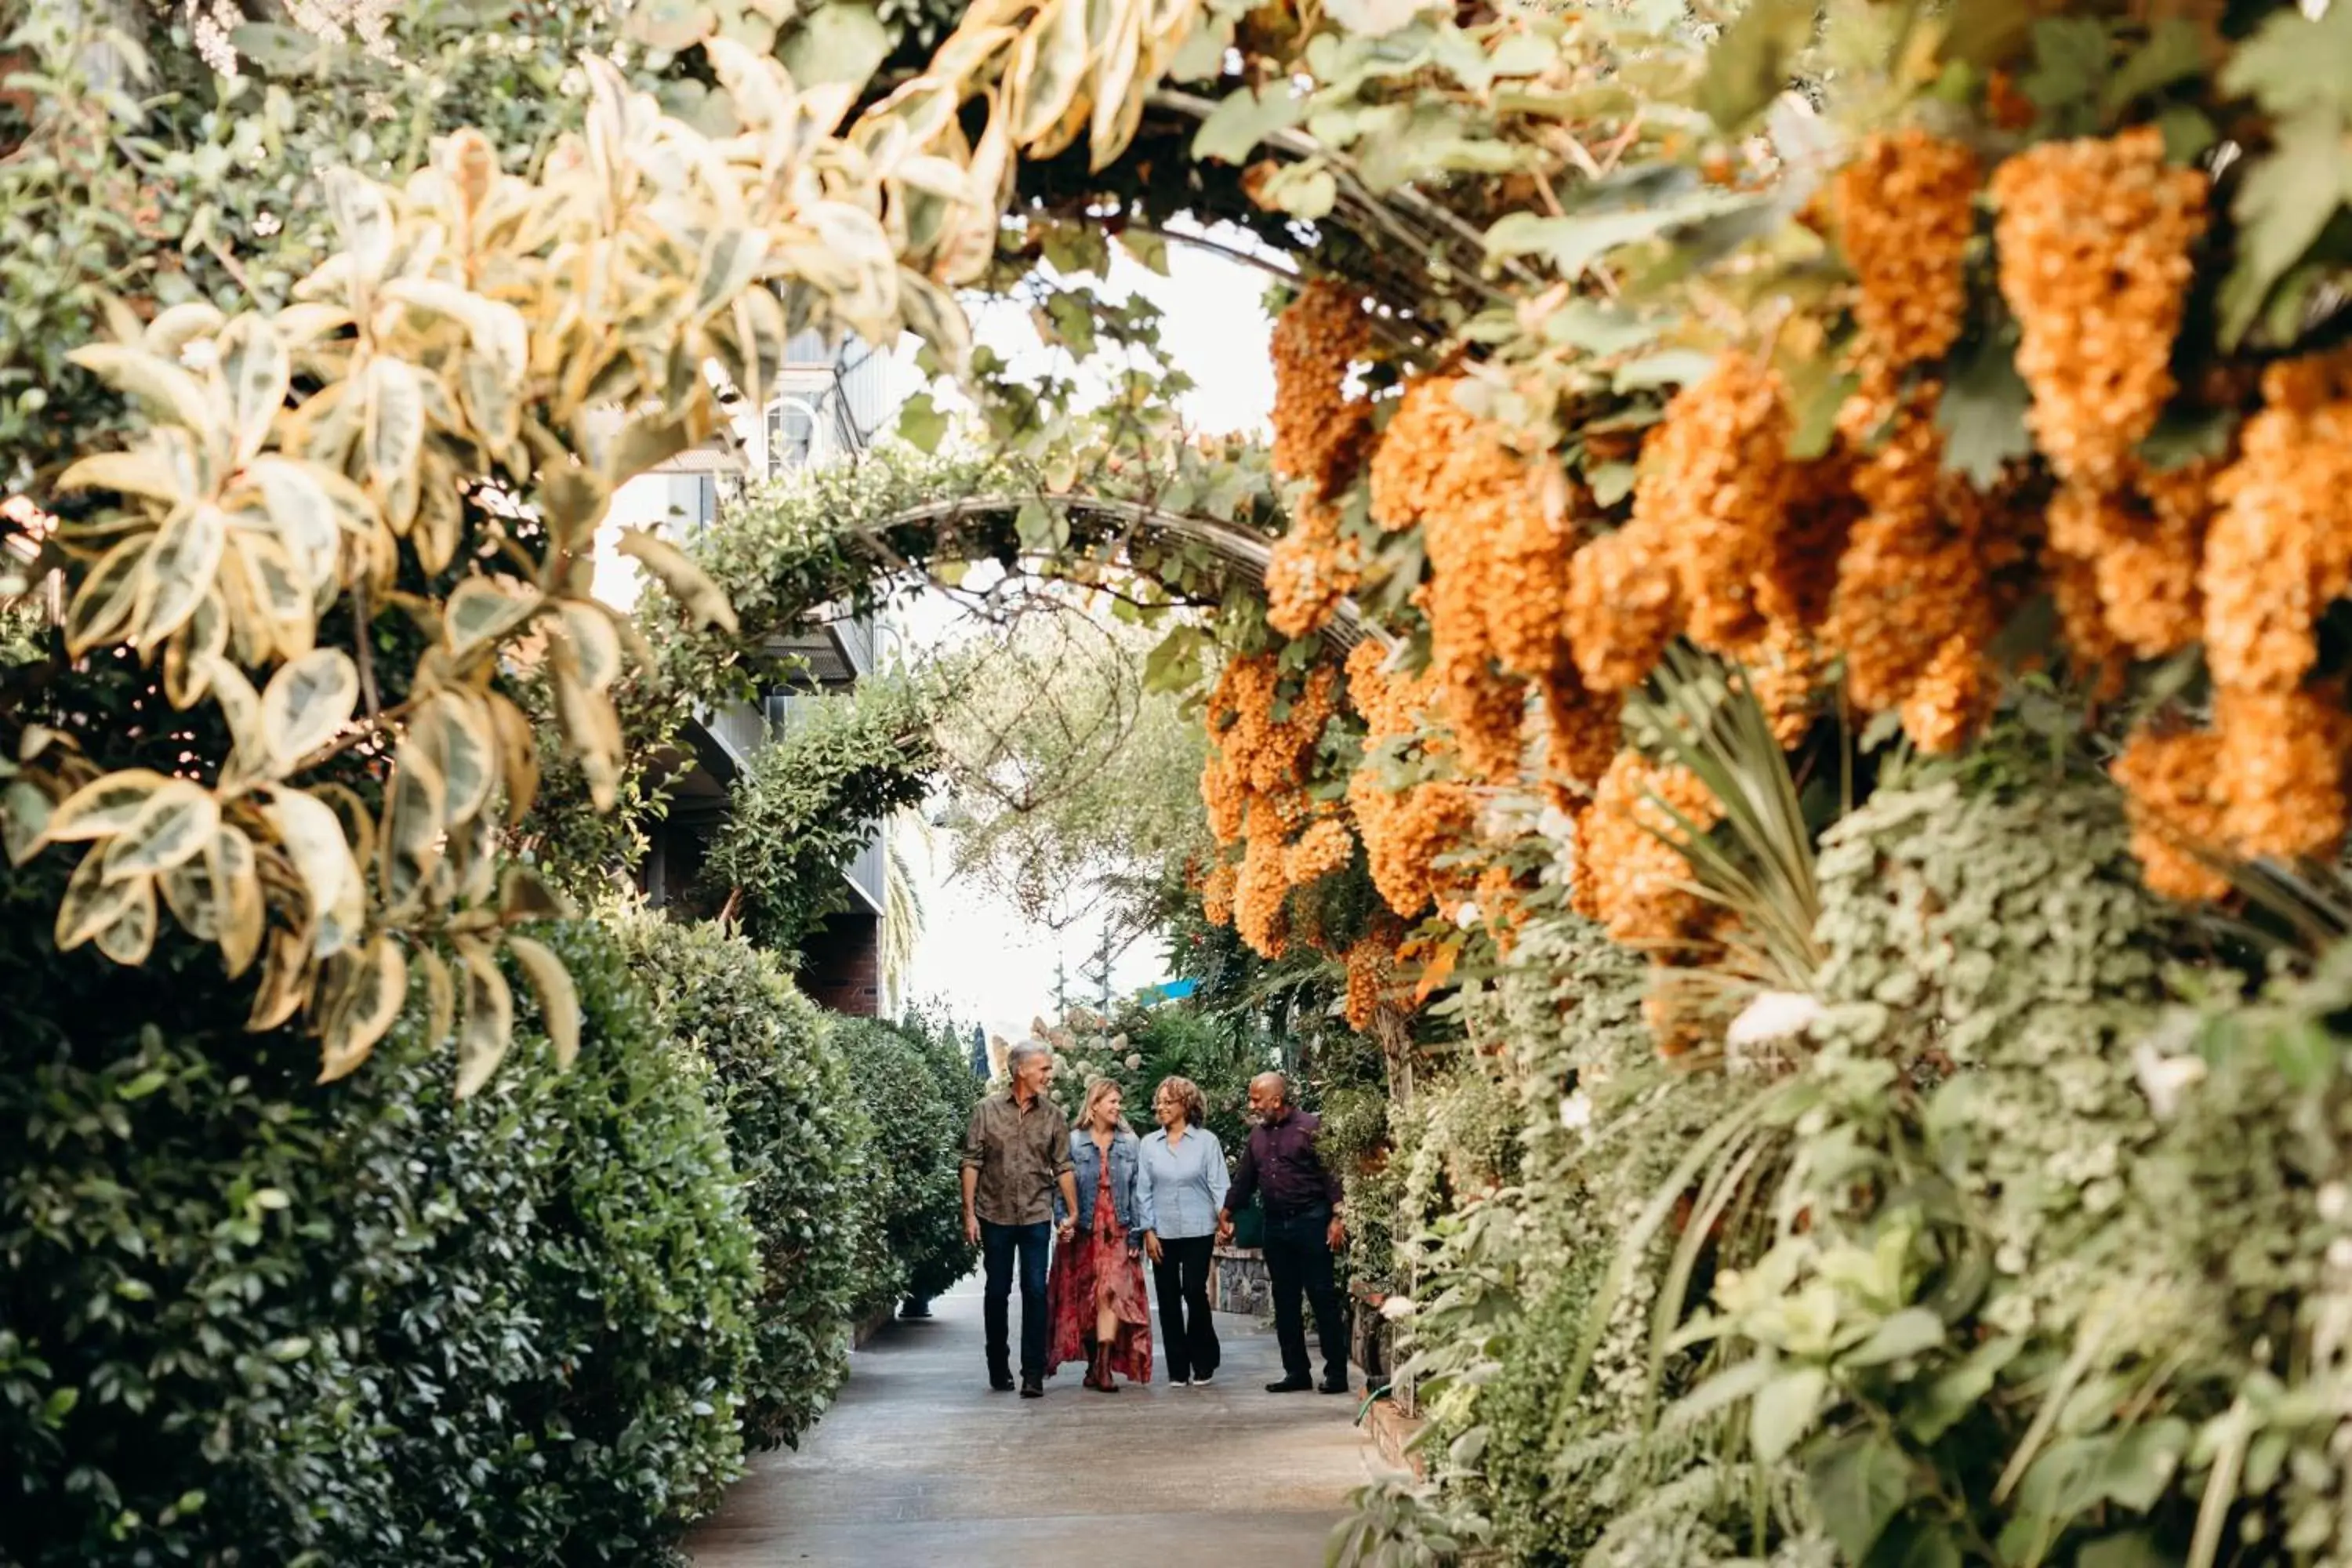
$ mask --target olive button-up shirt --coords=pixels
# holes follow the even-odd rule
[[[1031,1225],[1052,1220],[1057,1179],[1072,1170],[1067,1121],[1060,1110],[1041,1093],[1024,1110],[1007,1090],[987,1097],[975,1108],[965,1137],[961,1167],[978,1172],[973,1207],[980,1219],[997,1225]]]

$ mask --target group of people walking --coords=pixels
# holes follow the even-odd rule
[[[1107,1079],[1089,1084],[1074,1130],[1045,1092],[1053,1063],[1045,1047],[1027,1042],[1010,1052],[1007,1087],[975,1108],[962,1153],[963,1218],[968,1236],[983,1249],[985,1349],[992,1388],[1014,1390],[1010,1311],[1016,1266],[1022,1306],[1018,1389],[1023,1397],[1042,1397],[1045,1379],[1068,1363],[1085,1362],[1087,1388],[1115,1394],[1119,1380],[1150,1381],[1154,1338],[1144,1287],[1144,1263],[1150,1267],[1169,1381],[1177,1387],[1212,1384],[1222,1361],[1210,1300],[1214,1248],[1233,1237],[1233,1214],[1257,1199],[1266,1212],[1265,1252],[1285,1373],[1267,1392],[1349,1392],[1345,1337],[1333,1255],[1346,1238],[1340,1183],[1319,1159],[1316,1117],[1294,1106],[1283,1074],[1264,1073],[1249,1088],[1253,1131],[1230,1180],[1222,1143],[1207,1127],[1201,1090],[1184,1077],[1165,1078],[1152,1094],[1157,1130],[1139,1139],[1124,1119],[1122,1089]],[[1312,1303],[1324,1357],[1323,1379],[1315,1383],[1305,1336],[1301,1297]]]

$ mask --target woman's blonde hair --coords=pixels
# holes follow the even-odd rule
[[[1182,1109],[1186,1123],[1198,1128],[1205,1122],[1206,1111],[1204,1096],[1193,1081],[1184,1077],[1172,1075],[1162,1079],[1154,1091],[1154,1103],[1162,1095],[1172,1095]]]
[[[1088,1082],[1082,1102],[1076,1126],[1083,1130],[1090,1130],[1096,1125],[1095,1112],[1097,1103],[1108,1094],[1123,1092],[1121,1086],[1112,1079],[1097,1076]],[[1131,1131],[1122,1116],[1114,1121],[1117,1128]]]

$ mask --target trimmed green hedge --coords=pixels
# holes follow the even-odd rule
[[[959,1149],[978,1087],[950,1031],[928,1028],[919,1019],[897,1025],[845,1017],[836,1028],[875,1130],[881,1232],[889,1271],[873,1280],[863,1308],[885,1310],[901,1294],[927,1300],[943,1291],[971,1271],[978,1256],[962,1235]]]
[[[559,1073],[527,1010],[509,1064],[478,1098],[456,1103],[452,1057],[406,1021],[352,1079],[320,1087],[315,1041],[243,1029],[247,994],[221,978],[215,956],[171,932],[140,970],[52,950],[47,933],[63,871],[47,858],[0,876],[0,993],[11,1000],[0,1043],[0,1563],[31,1568],[89,1564],[548,1565],[673,1563],[677,1538],[739,1471],[743,1447],[796,1442],[840,1384],[856,1315],[963,1274],[954,1150],[974,1089],[950,1032],[835,1022],[799,994],[776,959],[715,928],[637,920],[544,931],[577,980],[585,1017],[580,1062]]]
[[[826,1013],[801,994],[778,958],[711,923],[681,924],[646,914],[619,922],[618,936],[651,1000],[659,1027],[676,1049],[709,1063],[710,1100],[725,1122],[758,1240],[764,1281],[753,1315],[757,1351],[741,1418],[746,1440],[757,1448],[794,1444],[822,1411],[845,1374],[853,1324],[890,1264],[883,1249],[870,1121],[857,1102],[853,1076]]]
[[[588,927],[549,933],[579,980],[587,1022],[580,1063],[560,1075],[530,1037],[483,1095],[455,1105],[450,1059],[402,1028],[352,1080],[317,1087],[315,1045],[287,1033],[246,1035],[243,998],[190,943],[167,940],[140,971],[47,949],[53,869],[0,872],[0,978],[12,1015],[0,1040],[0,1560],[26,1564],[554,1564],[665,1562],[680,1530],[739,1468],[735,1394],[750,1372],[757,1261],[721,1129],[693,1071],[660,1043],[610,941]]]

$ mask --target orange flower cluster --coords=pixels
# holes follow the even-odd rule
[[[1678,765],[1660,766],[1630,747],[1619,752],[1601,779],[1593,803],[1579,818],[1573,899],[1578,910],[1603,925],[1612,940],[1629,945],[1660,946],[1685,943],[1712,926],[1715,908],[1685,889],[1693,878],[1685,858],[1675,845],[1685,836],[1674,813],[1703,831],[1720,818],[1721,805],[1695,773]]]
[[[1757,592],[1771,565],[1786,505],[1790,470],[1787,451],[1791,427],[1778,378],[1768,366],[1742,353],[1727,354],[1710,374],[1677,394],[1644,449],[1633,500],[1634,526],[1650,529],[1662,542],[1677,575],[1685,632],[1701,646],[1730,653],[1759,638],[1765,627]]]
[[[1843,656],[1849,691],[1860,708],[1902,710],[1906,731],[1922,749],[1949,751],[1963,740],[1980,713],[1990,683],[1979,665],[1997,626],[1982,538],[1984,503],[1966,483],[1942,472],[1943,438],[1931,418],[1938,387],[1930,381],[1898,393],[1888,372],[1873,370],[1840,416],[1851,436],[1876,428],[1889,428],[1884,446],[1854,465],[1853,489],[1866,510],[1847,535],[1822,634],[1824,644]]]
[[[1563,488],[1548,501],[1528,463],[1504,443],[1497,426],[1470,416],[1455,400],[1455,380],[1428,376],[1410,387],[1384,433],[1370,469],[1373,519],[1391,531],[1420,525],[1431,572],[1421,599],[1432,623],[1433,656],[1443,707],[1466,772],[1492,783],[1517,776],[1528,680],[1547,681],[1562,664],[1560,626],[1567,567],[1576,536]]]
[[[1346,868],[1354,856],[1355,837],[1345,824],[1336,816],[1326,816],[1311,823],[1285,853],[1284,876],[1292,887],[1303,886]]]
[[[1347,391],[1348,368],[1370,349],[1370,325],[1358,296],[1334,281],[1320,279],[1309,284],[1279,316],[1270,340],[1275,383],[1273,460],[1277,472],[1301,484],[1291,529],[1274,547],[1265,575],[1269,624],[1288,637],[1307,637],[1321,629],[1360,580],[1363,560],[1356,543],[1341,536],[1339,512],[1332,503],[1356,478],[1371,440],[1371,404]]]
[[[1309,797],[1306,788],[1316,746],[1338,705],[1338,679],[1328,667],[1313,671],[1300,689],[1289,695],[1286,717],[1274,716],[1284,697],[1279,668],[1271,656],[1231,659],[1207,703],[1211,747],[1200,787],[1213,833],[1222,847],[1243,847],[1239,865],[1223,864],[1209,875],[1203,889],[1204,913],[1219,924],[1225,908],[1246,942],[1266,957],[1277,957],[1287,948],[1286,896],[1300,879],[1290,876],[1294,834],[1328,826],[1341,836],[1339,865],[1347,862],[1346,831]],[[1308,856],[1329,854],[1328,835]]]
[[[1340,533],[1340,514],[1326,501],[1308,498],[1295,509],[1289,531],[1273,545],[1265,575],[1268,623],[1287,637],[1301,637],[1314,635],[1330,621],[1342,601],[1354,591],[1361,578],[1362,560],[1360,546]]]
[[[2145,658],[2165,657],[2199,640],[2204,609],[2198,580],[2211,512],[2215,464],[2207,460],[2168,472],[2135,471],[2126,488],[2104,493],[2083,485],[2062,485],[2048,510],[2048,549],[2066,560],[2053,563],[2053,575],[2078,577],[2060,591],[2069,600],[2068,627],[2078,652],[2096,655],[2107,644]],[[2104,626],[2103,632],[2086,625],[2094,612]]]
[[[1386,790],[1369,770],[1360,770],[1350,779],[1348,799],[1366,847],[1370,876],[1388,908],[1405,918],[1417,918],[1434,902],[1455,900],[1467,879],[1461,868],[1437,866],[1438,858],[1467,847],[1475,829],[1475,801],[1467,786],[1450,781],[1422,782],[1398,793]]]
[[[1570,563],[1565,620],[1576,668],[1588,688],[1600,692],[1622,692],[1640,684],[1681,629],[1684,606],[1671,546],[1656,520],[1639,520],[1594,540],[1575,553]]]
[[[1344,1014],[1350,1027],[1360,1033],[1370,1030],[1381,1002],[1389,998],[1396,988],[1398,931],[1390,922],[1376,921],[1373,928],[1349,947],[1345,956],[1346,983]]]
[[[1677,634],[1740,662],[1784,741],[1794,741],[1811,722],[1813,695],[1827,664],[1812,633],[1824,612],[1856,505],[1842,458],[1799,466],[1787,456],[1792,426],[1779,377],[1763,363],[1737,353],[1675,397],[1643,445],[1632,518],[1625,527],[1586,544],[1569,563],[1565,616],[1580,700],[1591,693],[1620,693],[1641,683]],[[1595,735],[1614,725],[1613,710],[1593,713],[1581,729]]]
[[[2196,852],[2289,859],[2332,855],[2343,840],[2348,824],[2344,762],[2352,722],[2338,698],[2306,689],[2283,694],[2222,691],[2217,704],[2215,730],[2197,732],[2150,725],[2135,734],[2111,771],[2125,790],[2135,829],[2132,845],[2150,889],[2174,898],[2193,900],[2220,899],[2230,891],[2229,880]]]
[[[1413,734],[1434,694],[1434,677],[1426,671],[1416,677],[1388,670],[1386,651],[1377,643],[1366,641],[1350,649],[1345,667],[1349,701],[1369,727],[1367,744]]]
[[[2218,507],[2206,542],[2200,575],[2205,653],[2216,681],[2226,688],[2280,692],[2298,686],[2317,659],[2315,621],[2330,602],[2352,590],[2352,356],[2272,366],[2263,375],[2264,408],[2243,426],[2241,456],[2214,482]]]
[[[1436,860],[1468,845],[1475,826],[1475,803],[1467,786],[1448,781],[1425,781],[1394,792],[1383,785],[1374,766],[1360,766],[1349,779],[1347,800],[1367,853],[1370,875],[1386,905],[1406,920],[1419,917],[1433,902],[1457,899],[1467,879],[1461,868],[1437,867]],[[1348,663],[1350,700],[1367,722],[1366,750],[1416,733],[1435,692],[1434,670],[1414,678],[1394,675],[1384,668],[1385,656],[1378,646],[1367,643],[1351,651]]]
[[[2141,862],[2146,885],[2160,894],[2187,900],[2218,900],[2229,891],[2229,883],[2191,851],[2221,845],[2226,804],[2220,787],[2220,736],[2210,733],[2145,728],[2134,734],[2110,772],[2124,790],[2133,829],[2131,850]]]
[[[1237,876],[1235,868],[1231,863],[1220,862],[1208,872],[1202,884],[1201,892],[1204,917],[1213,925],[1227,926],[1232,925],[1234,916]]]
[[[1861,283],[1856,314],[1876,358],[1896,367],[1943,357],[1957,341],[1966,316],[1966,251],[1974,228],[1973,203],[1981,183],[1979,162],[1969,147],[1912,129],[1895,135],[1873,135],[1837,176],[1833,186],[1843,247]]]
[[[2034,396],[2028,418],[2042,450],[2062,479],[2109,490],[2125,479],[2134,447],[2149,433],[2176,386],[2168,364],[2192,268],[2190,250],[2205,229],[2208,181],[2200,172],[2167,168],[2160,130],[2146,125],[2108,138],[2046,142],[2003,162],[1993,176],[2000,289],[2023,329],[2016,365]]]
[[[1260,832],[1247,837],[1236,877],[1234,901],[1234,927],[1247,945],[1266,958],[1278,958],[1286,951],[1288,931],[1286,910],[1288,886],[1285,874],[1285,848],[1278,834]]]
[[[2167,602],[2175,620],[2185,619],[2202,595],[2200,636],[2216,691],[2211,731],[2189,734],[2155,728],[2135,736],[2113,771],[2128,793],[2137,830],[2135,840],[2151,887],[2180,898],[2214,898],[2227,891],[2227,882],[2186,851],[2193,845],[2250,858],[2330,858],[2347,833],[2346,758],[2352,746],[2352,719],[2335,683],[2315,683],[2319,618],[2333,602],[2352,593],[2352,355],[2336,354],[2273,365],[2263,375],[2264,407],[2243,426],[2241,454],[2210,480],[2211,514],[2196,583]],[[2179,508],[2194,509],[2194,475],[2179,479]],[[2161,519],[2167,501],[2158,491],[2148,506]]]
[[[1370,436],[1370,405],[1367,400],[1349,396],[1345,384],[1350,364],[1365,356],[1370,342],[1370,323],[1359,295],[1334,280],[1321,278],[1308,283],[1281,313],[1269,338],[1275,386],[1273,464],[1279,474],[1306,483],[1311,499],[1327,500],[1340,493],[1353,479]]]
[[[2218,768],[2225,785],[2224,834],[2231,849],[2249,858],[2293,858],[2332,856],[2344,839],[2347,824],[2345,763],[2347,740],[2352,740],[2352,720],[2337,694],[2305,687],[2289,692],[2221,690],[2214,721],[2220,740]]]
[[[1545,728],[1545,782],[1555,805],[1565,810],[1573,810],[1588,797],[1584,792],[1605,773],[1622,740],[1622,696],[1591,691],[1571,664],[1541,686]]]

